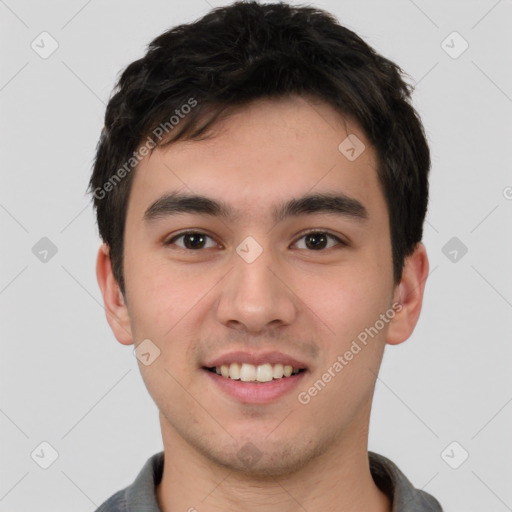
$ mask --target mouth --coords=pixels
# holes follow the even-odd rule
[[[309,372],[306,368],[295,368],[289,365],[276,364],[272,365],[267,363],[256,367],[254,365],[246,364],[231,363],[230,365],[223,365],[215,367],[201,367],[203,373],[218,392],[239,404],[264,405],[274,403],[283,398],[297,388]]]
[[[306,368],[296,368],[290,365],[276,364],[267,363],[260,365],[254,365],[246,363],[230,363],[232,364],[209,367],[204,366],[203,369],[226,379],[247,383],[265,384],[271,382],[292,378],[296,375],[306,372]]]

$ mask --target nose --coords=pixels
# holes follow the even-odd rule
[[[229,327],[244,330],[250,333],[259,333],[269,328],[292,324],[296,316],[298,299],[293,290],[293,284],[291,278],[273,255],[271,249],[266,249],[253,261],[246,259],[234,251],[232,262],[234,266],[226,278],[217,307],[217,317],[220,322]]]

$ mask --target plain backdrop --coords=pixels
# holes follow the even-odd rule
[[[120,70],[142,56],[151,39],[175,24],[193,21],[221,2],[210,0],[150,0],[146,1],[56,0],[50,1],[0,0],[0,215],[2,242],[0,273],[0,511],[89,512],[118,490],[130,484],[151,455],[163,449],[157,409],[143,384],[132,349],[118,343],[108,327],[95,274],[95,259],[100,242],[89,196],[85,192],[108,98]],[[416,85],[414,104],[423,120],[432,152],[431,197],[424,237],[431,265],[421,318],[410,340],[398,346],[387,346],[377,385],[370,427],[369,448],[392,459],[414,484],[437,497],[447,512],[502,512],[512,509],[512,342],[512,159],[511,155],[512,77],[512,1],[457,1],[395,0],[391,1],[321,0],[309,4],[328,10],[382,54],[402,66]],[[36,454],[51,457],[54,449],[58,458],[45,470]]]

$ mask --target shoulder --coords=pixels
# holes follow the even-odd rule
[[[143,511],[160,512],[156,497],[156,487],[159,483],[162,477],[164,461],[164,452],[162,451],[149,457],[135,479],[131,484],[115,493],[103,503],[95,512],[134,512]]]
[[[97,508],[95,512],[126,512],[127,508],[126,503],[126,498],[125,489],[122,489],[114,494],[106,500]]]
[[[392,502],[392,512],[444,512],[437,499],[425,491],[415,488],[398,466],[389,459],[379,454],[373,452],[369,452],[370,469],[374,480],[377,486],[391,498]]]

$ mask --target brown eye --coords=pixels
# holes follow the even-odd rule
[[[183,238],[183,246],[179,245],[177,246],[183,249],[196,250],[205,248],[205,239],[213,239],[209,236],[204,233],[195,231],[189,231],[180,234],[172,238],[165,243],[165,245],[170,245],[174,244],[176,240]],[[214,242],[213,247],[216,245]]]
[[[346,246],[347,244],[342,240],[338,237],[334,235],[324,231],[310,231],[310,232],[303,234],[299,240],[304,239],[305,241],[305,248],[315,251],[320,251],[325,249],[329,238],[338,242],[338,245]],[[332,245],[327,248],[333,247]]]

